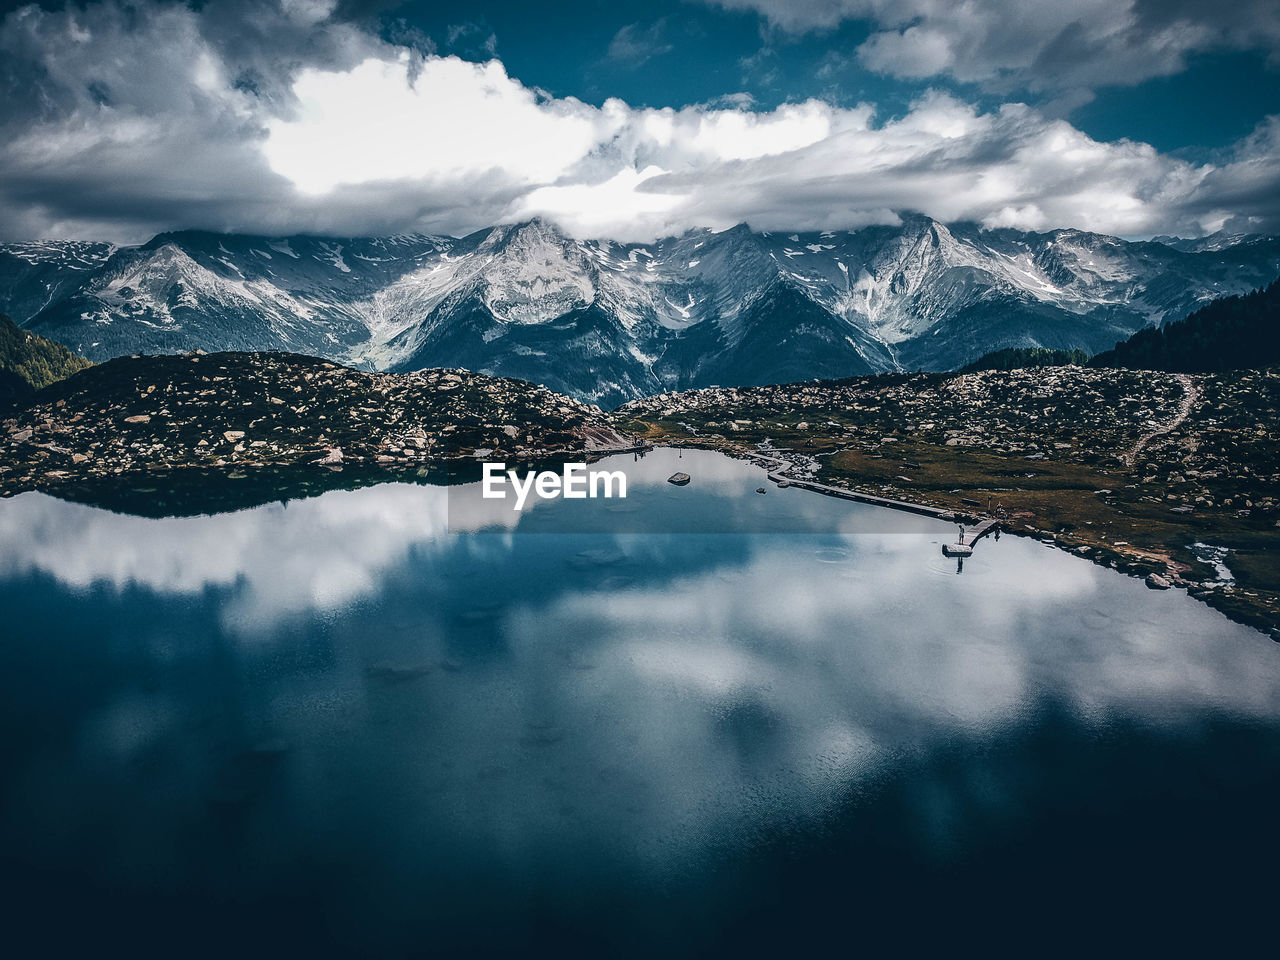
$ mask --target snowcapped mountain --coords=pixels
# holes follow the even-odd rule
[[[898,369],[952,369],[996,348],[1040,346],[1096,352],[1146,326],[1182,317],[1206,300],[1259,287],[1280,275],[1280,238],[1218,236],[1198,241],[1133,242],[1072,230],[1032,233],[943,224],[914,215],[899,226],[807,234],[754,233],[744,225],[720,232],[702,230],[644,245],[575,240],[542,221],[492,227],[462,238],[415,235],[365,239],[271,238],[190,232],[160,235],[139,248],[77,242],[0,245],[0,308],[25,326],[97,360],[122,354],[231,349],[281,349],[320,355],[362,367],[398,370],[447,365],[527,379],[605,405],[666,390],[708,385],[755,384]]]

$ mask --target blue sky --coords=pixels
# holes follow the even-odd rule
[[[1268,65],[1268,55],[1258,50],[1195,54],[1189,58],[1187,69],[1177,74],[1150,79],[1133,86],[1108,86],[1097,91],[1095,100],[1076,109],[1069,117],[1075,125],[1099,140],[1114,140],[1123,137],[1144,141],[1164,151],[1176,151],[1191,158],[1207,157],[1249,134],[1266,116],[1280,113],[1280,71]]]
[[[682,0],[608,3],[581,0],[545,6],[505,2],[469,5],[467,22],[475,26],[455,47],[447,38],[457,15],[435,3],[409,3],[397,8],[392,23],[401,17],[427,30],[445,52],[458,52],[467,57],[485,56],[475,40],[492,35],[495,49],[514,76],[564,97],[572,95],[596,104],[613,95],[636,106],[677,107],[708,102],[729,94],[750,93],[759,108],[771,109],[781,103],[820,95],[845,104],[868,98],[882,102],[892,98],[903,105],[908,86],[864,70],[850,70],[833,60],[832,53],[851,49],[867,37],[867,27],[856,22],[814,35],[792,35],[768,29],[758,12],[727,10]]]
[[[1267,0],[765,0],[614,0],[427,2],[423,0],[53,0],[0,6],[0,218],[11,239],[56,235],[138,241],[159,230],[188,227],[280,233],[462,232],[499,221],[544,215],[577,234],[635,239],[744,221],[768,229],[840,229],[892,222],[905,211],[1034,230],[1071,226],[1128,236],[1280,230],[1280,4]]]
[[[643,0],[612,2],[577,0],[550,5],[497,0],[467,4],[462,18],[458,8],[436,2],[408,2],[385,13],[385,30],[393,34],[401,20],[427,33],[442,51],[477,60],[498,55],[513,75],[560,96],[573,96],[598,104],[611,95],[636,106],[677,107],[709,102],[728,94],[748,93],[759,110],[815,96],[846,107],[865,101],[876,103],[885,115],[906,112],[912,100],[929,88],[942,88],[990,108],[1009,96],[1056,110],[1056,90],[1020,88],[1000,93],[944,75],[906,80],[865,68],[855,53],[875,29],[871,20],[856,18],[807,32],[773,28],[757,9],[732,9],[686,0]],[[1267,115],[1280,113],[1280,73],[1264,45],[1231,50],[1209,44],[1188,54],[1184,69],[1132,83],[1110,83],[1087,91],[1093,100],[1065,111],[1076,126],[1097,139],[1114,140],[1123,137],[1145,141],[1163,151],[1187,151],[1189,156],[1206,156],[1248,135]]]

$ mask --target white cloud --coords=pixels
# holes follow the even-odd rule
[[[322,22],[330,17],[337,6],[337,0],[281,0],[281,7],[285,14],[295,21],[309,26],[313,26]]]
[[[293,88],[303,107],[296,118],[274,120],[265,150],[274,168],[308,191],[331,189],[335,184],[398,180],[430,193],[483,170],[489,195],[499,183],[515,190],[502,217],[549,216],[579,235],[641,239],[698,225],[725,226],[745,219],[761,229],[840,228],[884,221],[886,210],[917,209],[944,220],[970,219],[1027,229],[1072,225],[1110,233],[1201,232],[1209,228],[1198,191],[1213,168],[1195,166],[1135,142],[1098,143],[1063,120],[1049,118],[1022,104],[1008,104],[989,114],[941,92],[925,95],[902,117],[877,125],[870,105],[844,110],[816,100],[761,112],[737,108],[633,109],[614,99],[597,109],[574,100],[540,99],[493,63],[481,66],[450,59],[427,60],[410,88],[402,62],[369,61],[344,74],[303,74]],[[1256,178],[1275,183],[1277,172],[1264,153]]]
[[[745,160],[781,154],[809,146],[820,141],[831,133],[832,110],[816,100],[797,105],[783,105],[770,113],[756,113],[738,110],[685,111],[676,126],[684,126],[689,148],[718,160]]]
[[[344,72],[305,69],[292,86],[299,106],[290,118],[272,118],[262,150],[272,168],[308,193],[326,192],[341,184],[360,184],[374,181],[417,179],[437,181],[487,172],[522,184],[548,182],[585,156],[616,124],[608,111],[597,111],[573,99],[540,102],[534,92],[508,77],[500,61],[476,64],[453,57],[432,57],[418,64],[405,52],[391,62],[373,57]]]
[[[1237,0],[1231,3],[1205,3],[1198,0],[923,0],[705,0],[724,8],[756,10],[778,30],[794,33],[829,30],[848,20],[866,22],[874,32],[857,50],[862,63],[873,70],[906,78],[944,76],[1006,90],[1075,90],[1074,101],[1088,100],[1090,90],[1109,84],[1127,85],[1182,71],[1189,53],[1217,49],[1263,49],[1274,57],[1280,50],[1280,20],[1273,0]]]
[[[624,66],[637,67],[656,57],[670,52],[673,48],[672,44],[665,39],[666,21],[662,19],[647,27],[643,27],[637,23],[628,24],[619,29],[613,38],[608,48],[607,55],[610,59]]]
[[[1227,223],[1280,230],[1280,147],[1273,118],[1214,165],[1195,165],[1132,141],[1097,142],[1066,122],[1016,102],[985,112],[951,95],[928,92],[902,116],[880,120],[869,103],[842,109],[816,99],[762,111],[743,98],[678,109],[639,109],[613,98],[597,106],[541,93],[509,75],[500,60],[479,63],[421,53],[326,20],[296,25],[327,10],[325,3],[296,3],[266,22],[294,55],[282,58],[243,43],[242,33],[187,8],[140,5],[131,17],[109,4],[51,14],[28,7],[0,23],[0,76],[15,92],[0,115],[0,216],[12,239],[42,235],[134,240],[174,227],[351,235],[422,230],[456,234],[538,213],[553,218],[577,234],[638,240],[697,226],[721,228],[743,220],[763,229],[836,229],[894,221],[897,210],[1025,228],[1072,226],[1125,235],[1207,232]],[[944,44],[921,40],[912,68],[923,72],[955,52],[953,37]]]
[[[954,64],[954,58],[948,38],[939,31],[913,26],[900,33],[891,31],[874,34],[859,49],[862,63],[873,70],[905,77],[924,78],[936,76],[949,70]]]
[[[514,208],[513,216],[519,220],[541,217],[557,222],[574,235],[586,237],[611,235],[621,240],[642,240],[679,231],[685,226],[672,214],[681,202],[681,197],[658,192],[646,192],[644,184],[665,173],[661,168],[650,166],[638,171],[627,166],[603,182],[592,184],[574,184],[540,187],[522,198]]]
[[[340,610],[377,591],[383,573],[401,563],[410,550],[444,545],[448,534],[482,529],[499,531],[515,526],[520,516],[499,504],[479,498],[478,490],[384,483],[373,496],[369,491],[331,491],[315,498],[267,505],[227,515],[148,519],[58,501],[43,494],[28,493],[6,502],[0,513],[0,578],[44,570],[69,587],[83,589],[106,584],[119,591],[138,586],[162,593],[196,595],[213,588],[235,592],[223,608],[227,626],[249,632],[302,612]]]

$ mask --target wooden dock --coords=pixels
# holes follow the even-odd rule
[[[768,479],[781,487],[793,486],[840,498],[951,521],[955,517],[954,512],[947,509],[888,498],[824,484],[810,479],[791,476],[787,471],[793,466],[790,462],[773,454],[778,451],[751,453],[754,459],[775,465],[773,469],[766,467]]]
[[[824,484],[810,479],[793,477],[786,472],[792,467],[791,463],[770,453],[759,452],[754,457],[777,465],[772,469],[768,469],[767,477],[781,487],[794,486],[840,498],[954,522],[969,519],[969,515],[957,514],[949,509],[893,499]],[[998,517],[978,516],[973,526],[965,531],[964,540],[953,544],[943,544],[942,551],[945,556],[960,558],[971,556],[975,544],[994,530],[998,529],[1000,522]]]
[[[794,478],[787,475],[780,470],[768,471],[768,478],[780,486],[789,486],[798,487],[845,499],[947,520],[954,520],[955,514],[947,509],[897,500],[833,486],[806,479]]]
[[[982,518],[973,528],[964,532],[963,539],[954,544],[943,544],[942,551],[944,556],[960,558],[971,556],[975,544],[993,530],[998,528],[999,520],[993,517]]]
[[[973,544],[987,535],[999,525],[999,519],[992,517],[987,517],[980,520],[977,525],[970,530],[966,530],[966,543]]]

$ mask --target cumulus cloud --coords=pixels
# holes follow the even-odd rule
[[[395,483],[378,485],[376,493],[334,490],[315,498],[262,506],[231,514],[152,520],[59,501],[41,494],[28,494],[9,501],[0,513],[0,579],[42,570],[75,590],[105,585],[121,591],[139,586],[159,593],[197,595],[211,588],[235,592],[222,611],[228,627],[249,632],[302,612],[342,610],[376,592],[384,574],[399,565],[410,552],[446,551],[450,534],[488,530],[497,534],[515,527],[522,516],[500,501],[482,499],[478,486],[442,487]]]
[[[674,172],[653,187],[686,192],[699,209],[711,215],[750,209],[753,226],[788,230],[798,210],[804,210],[807,226],[826,229],[887,220],[886,212],[912,206],[942,220],[977,220],[987,225],[1039,229],[1070,224],[1122,235],[1148,234],[1169,223],[1172,232],[1195,233],[1220,228],[1220,217],[1210,211],[1224,191],[1205,188],[1213,170],[1161,155],[1148,145],[1130,142],[1098,143],[1064,121],[1048,119],[1022,104],[1010,104],[986,114],[948,95],[935,93],[918,100],[904,117],[875,126],[869,111],[830,111],[831,133],[807,147],[777,156],[719,164],[717,174]],[[1274,184],[1278,173],[1274,156],[1259,150],[1254,180],[1232,198],[1233,209],[1243,209],[1243,199],[1265,183]]]
[[[1216,49],[1262,49],[1274,58],[1280,54],[1280,16],[1273,0],[1237,0],[1231,3],[1213,3],[1202,0],[970,0],[961,4],[950,0],[706,0],[723,8],[756,10],[778,30],[794,33],[828,30],[848,20],[870,23],[873,33],[856,50],[863,65],[879,72],[912,79],[945,76],[999,90],[1019,89],[1065,91],[1072,102],[1087,100],[1090,91],[1104,85],[1129,84],[1182,71],[1190,53]]]
[[[0,22],[0,78],[11,92],[0,115],[0,217],[11,239],[47,235],[139,240],[158,230],[187,227],[279,234],[298,232],[352,235],[420,230],[455,234],[540,213],[578,234],[639,241],[697,226],[725,227],[744,220],[762,229],[836,229],[895,221],[898,210],[1030,229],[1071,226],[1127,235],[1210,232],[1220,227],[1280,230],[1280,121],[1272,117],[1214,164],[1191,164],[1135,142],[1098,143],[1065,121],[1016,102],[986,112],[950,94],[926,92],[902,116],[881,118],[872,104],[841,108],[815,99],[757,111],[746,97],[678,109],[635,108],[615,98],[598,105],[548,95],[513,78],[496,58],[480,63],[434,54],[429,43],[382,39],[337,16],[328,0],[243,0],[194,11],[182,6],[96,4],[54,12],[23,8]],[[904,54],[896,61],[924,73],[952,47],[923,45],[913,60]]]
[[[294,80],[293,93],[299,104],[291,116],[272,118],[262,150],[270,166],[308,193],[326,192],[339,184],[418,179],[431,183],[452,180],[479,170],[521,184],[549,182],[584,156],[616,127],[615,111],[596,111],[577,101],[543,99],[510,78],[497,60],[476,64],[453,57],[428,59],[410,71],[410,54],[403,53],[393,61],[370,58],[346,72],[306,69]]]

